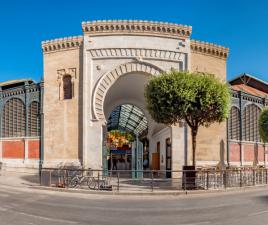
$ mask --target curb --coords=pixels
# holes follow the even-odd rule
[[[251,191],[268,187],[268,185],[262,185],[258,186],[252,186],[235,188],[219,189],[209,190],[177,191],[160,191],[150,192],[138,191],[134,192],[124,191],[116,192],[118,191],[94,191],[83,189],[77,189],[59,188],[55,187],[35,186],[31,186],[27,188],[38,190],[43,190],[60,192],[71,193],[87,194],[92,195],[101,195],[120,196],[118,195],[127,196],[125,195],[134,196],[164,196],[162,195],[169,196],[176,196],[197,195],[207,194],[224,193],[231,193]]]

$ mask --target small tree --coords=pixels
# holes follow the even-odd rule
[[[261,139],[266,143],[268,142],[268,108],[267,108],[263,110],[259,118],[259,131]]]
[[[154,77],[150,80],[145,89],[145,96],[148,110],[152,117],[157,122],[169,125],[175,124],[182,120],[185,120],[191,130],[192,142],[192,157],[193,166],[196,166],[196,138],[198,133],[198,129],[201,125],[207,127],[215,122],[222,122],[229,116],[230,100],[230,94],[229,87],[210,74],[194,72],[194,73],[174,71],[161,74],[160,76]]]

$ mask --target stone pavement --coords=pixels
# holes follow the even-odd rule
[[[12,172],[5,171],[1,171],[0,178],[0,185],[10,186],[15,187],[22,187],[20,188],[39,186],[39,176],[31,173]]]
[[[262,188],[236,192],[232,193],[206,194],[195,195],[167,196],[160,195],[156,196],[132,196],[94,195],[79,193],[73,193],[35,190],[30,188],[26,189],[17,189],[0,185],[0,225],[28,225],[32,224],[45,225],[69,225],[67,224],[87,225],[174,225],[266,225],[268,218],[268,210],[267,212],[268,201],[267,188]],[[14,186],[24,182],[24,178],[20,179],[15,178],[12,182],[9,178],[6,183],[13,182]],[[1,177],[1,182],[6,177]],[[32,185],[32,182],[27,183]]]
[[[116,183],[115,179],[112,183],[114,185],[112,191],[104,191],[90,190],[85,186],[81,188],[77,188],[75,189],[71,188],[67,188],[47,187],[40,186],[39,180],[39,176],[29,173],[9,172],[5,171],[0,174],[0,187],[5,187],[5,188],[9,187],[27,190],[35,189],[36,190],[54,191],[63,192],[88,194],[115,195],[159,195],[157,196],[166,195],[174,195],[197,194],[213,193],[222,192],[243,192],[247,190],[254,189],[262,188],[266,185],[261,186],[257,186],[238,188],[219,189],[205,190],[198,190],[188,191],[180,190],[176,188],[175,189],[155,188],[152,192],[152,190],[148,184],[144,185],[139,185],[130,183],[126,180],[125,182],[121,180],[120,187],[120,191],[118,192]]]
[[[115,178],[110,182],[113,186],[113,191],[103,191],[89,190],[87,186],[80,187],[75,189],[71,188],[44,187],[40,186],[39,177],[36,173],[36,175],[29,173],[14,172],[2,171],[0,178],[0,186],[7,186],[26,189],[30,188],[35,189],[48,190],[70,192],[79,193],[102,194],[120,194],[124,195],[131,194],[136,194],[140,195],[145,194],[173,194],[185,194],[185,192],[181,190],[177,190],[163,189],[155,188],[153,192],[152,191],[150,183],[150,180],[139,183],[131,182],[131,179],[121,179],[119,189],[120,187],[120,192],[118,192],[117,178]]]

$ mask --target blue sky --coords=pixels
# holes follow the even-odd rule
[[[14,1],[0,1],[0,27],[1,31],[0,40],[0,81],[11,79],[29,77],[39,81],[43,70],[41,45],[41,41],[61,37],[78,35],[82,34],[81,27],[81,22],[84,21],[102,19],[138,19],[162,21],[179,23],[193,26],[192,38],[215,43],[226,46],[230,48],[230,54],[227,65],[228,75],[228,80],[244,72],[252,74],[268,82],[268,0],[180,0],[174,1],[168,0],[162,1],[130,0],[115,1],[117,0],[74,0],[76,1],[68,0],[18,0]]]

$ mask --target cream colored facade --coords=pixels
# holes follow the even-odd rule
[[[76,165],[98,169],[102,169],[102,150],[106,124],[109,115],[116,106],[127,103],[135,105],[141,109],[147,117],[149,126],[148,131],[148,138],[150,142],[150,153],[156,152],[156,144],[159,140],[164,147],[163,142],[168,137],[172,139],[172,170],[181,169],[186,162],[190,163],[191,155],[190,137],[183,123],[170,127],[155,123],[147,112],[144,99],[144,86],[151,76],[156,76],[163,71],[168,71],[172,69],[181,70],[210,72],[218,76],[225,82],[226,76],[226,59],[228,55],[228,49],[212,44],[190,40],[192,28],[184,25],[145,21],[122,21],[95,21],[82,23],[83,36],[51,40],[42,43],[44,59],[44,167],[71,165]],[[197,160],[199,164],[218,164],[223,159],[219,144],[223,140],[226,144],[226,128],[224,123],[200,129],[198,140]],[[74,89],[73,99],[64,100],[62,94],[62,77],[66,74],[71,75]],[[165,169],[165,150],[162,146],[159,154],[164,158],[160,168]]]

